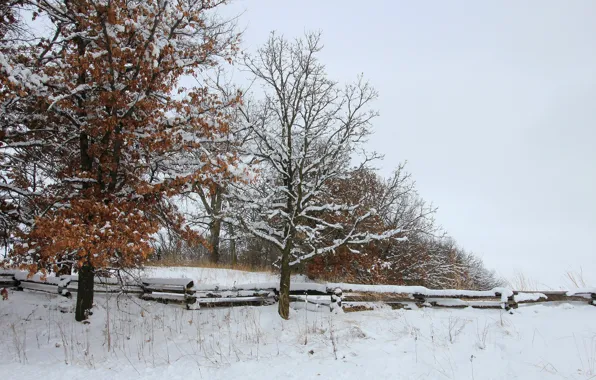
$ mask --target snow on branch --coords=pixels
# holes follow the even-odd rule
[[[350,166],[350,161],[371,132],[371,123],[378,113],[369,107],[378,94],[361,76],[352,84],[341,86],[328,78],[324,67],[317,59],[322,47],[320,33],[309,33],[302,39],[291,42],[273,33],[266,44],[255,55],[244,60],[246,67],[265,90],[259,101],[248,100],[242,110],[243,120],[252,133],[243,148],[245,156],[258,160],[258,180],[236,184],[229,196],[242,204],[243,211],[231,216],[255,236],[272,243],[281,250],[283,264],[285,254],[289,265],[296,265],[317,255],[327,254],[347,245],[357,246],[394,237],[404,240],[403,229],[398,226],[386,229],[371,229],[378,217],[375,209],[367,206],[358,199],[349,199],[345,179],[353,176],[354,170]]]

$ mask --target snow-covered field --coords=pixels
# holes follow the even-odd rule
[[[144,276],[148,277],[167,278],[185,278],[192,279],[195,284],[204,284],[224,286],[232,286],[238,284],[260,283],[269,282],[279,282],[279,275],[265,272],[253,272],[225,269],[210,268],[188,267],[146,267],[144,271]],[[295,283],[308,281],[306,277],[301,275],[294,275],[291,280]]]
[[[7,379],[253,379],[493,379],[596,379],[596,307],[582,304],[558,304],[521,307],[512,314],[498,310],[446,309],[393,310],[387,308],[355,313],[333,314],[326,308],[308,312],[298,307],[288,322],[277,317],[276,306],[223,308],[188,311],[178,306],[147,303],[134,298],[98,295],[90,325],[75,323],[73,313],[74,301],[57,296],[30,292],[11,292],[9,301],[0,301],[0,379]],[[200,283],[226,284],[275,281],[274,275],[214,269],[178,268],[153,268],[146,275],[161,277],[188,277]]]

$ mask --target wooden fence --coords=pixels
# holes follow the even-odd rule
[[[466,308],[492,308],[510,310],[524,304],[552,302],[580,302],[596,305],[596,289],[578,289],[571,291],[547,291],[537,292],[515,291],[505,288],[496,288],[489,291],[447,290],[436,290],[418,286],[364,285],[336,283],[321,284],[313,283],[293,283],[290,292],[291,301],[309,308],[327,307],[331,310],[357,311],[374,309],[380,303],[396,308],[435,307]],[[202,307],[213,307],[251,305],[267,305],[277,302],[279,291],[279,285],[275,283],[267,283],[226,286],[195,284],[191,279],[161,278],[145,278],[127,281],[123,283],[114,278],[95,277],[95,293],[137,294],[142,300],[185,305],[187,309],[198,309]],[[43,278],[39,275],[29,276],[27,272],[12,270],[2,270],[0,274],[0,287],[8,287],[18,290],[26,290],[58,294],[65,297],[71,297],[73,292],[77,292],[78,280],[77,276],[64,276]]]

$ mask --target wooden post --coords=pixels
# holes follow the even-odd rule
[[[332,293],[331,296],[330,311],[336,313],[343,312],[342,299],[342,289],[340,288],[335,288]]]
[[[193,284],[192,281],[189,285],[184,288],[184,296],[187,310],[199,310],[200,308],[200,304],[197,297],[193,294],[192,289]]]
[[[509,296],[506,304],[505,307],[506,310],[515,309],[516,309],[518,308],[518,304],[515,300],[515,295],[513,294]]]
[[[418,308],[421,308],[426,306],[426,299],[424,295],[422,294],[413,294],[413,296],[415,300],[415,302]]]
[[[508,311],[511,309],[510,302],[516,303],[515,302],[513,298],[513,295],[509,297],[508,296],[506,300],[503,300],[503,295],[499,292],[495,292],[495,296],[500,298],[502,306],[501,304],[501,308],[507,311]]]

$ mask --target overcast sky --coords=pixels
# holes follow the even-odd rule
[[[478,254],[487,265],[509,278],[516,270],[548,286],[566,285],[564,271],[583,269],[585,277],[596,287],[596,68],[596,1],[399,1],[306,0],[294,1],[266,0],[236,0],[224,13],[241,14],[239,25],[245,29],[243,46],[249,53],[265,42],[271,29],[293,39],[310,30],[322,30],[325,48],[320,57],[332,79],[349,82],[362,72],[381,93],[376,105],[381,114],[375,123],[375,136],[369,140],[369,148],[385,154],[382,170],[386,173],[406,159],[422,196],[439,206],[438,221],[463,247]]]

